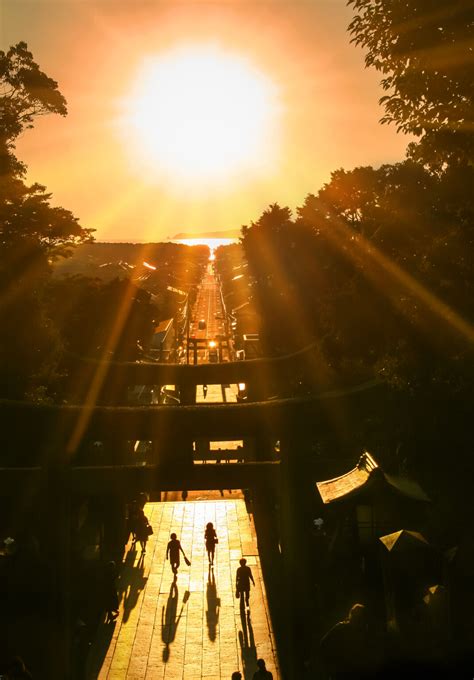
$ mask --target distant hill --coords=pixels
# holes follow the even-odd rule
[[[170,240],[176,240],[206,238],[210,238],[223,239],[228,238],[230,239],[239,238],[241,235],[240,229],[232,229],[232,230],[208,232],[190,233],[181,232],[173,236],[172,236]]]

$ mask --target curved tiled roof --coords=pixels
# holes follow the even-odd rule
[[[408,478],[385,474],[373,457],[368,452],[364,452],[360,458],[356,467],[343,475],[329,480],[321,481],[316,484],[324,504],[328,504],[337,501],[348,498],[366,489],[375,482],[383,482],[402,495],[420,501],[429,501],[428,497],[421,488],[416,481]]]

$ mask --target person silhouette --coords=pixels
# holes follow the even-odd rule
[[[215,546],[218,541],[216,532],[212,522],[208,522],[206,526],[205,533],[205,540],[206,548],[208,555],[209,564],[213,565],[214,561],[215,550]]]
[[[145,553],[146,551],[146,545],[150,534],[149,523],[148,519],[145,514],[143,509],[138,508],[135,518],[135,534],[136,538],[140,543],[142,552]]]
[[[255,582],[250,567],[247,566],[247,560],[243,557],[239,562],[241,566],[237,569],[236,576],[236,597],[240,597],[242,605],[243,607],[244,597],[247,608],[249,605],[250,581],[251,581],[255,587]]]
[[[256,662],[258,669],[253,676],[253,680],[273,680],[273,676],[271,672],[266,669],[266,665],[264,660],[260,658]]]
[[[180,565],[180,553],[181,551],[186,561],[186,556],[180,542],[177,538],[176,533],[171,533],[170,540],[167,546],[166,559],[170,560],[171,567],[174,574],[177,575],[178,569]]]

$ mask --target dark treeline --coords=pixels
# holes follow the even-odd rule
[[[469,254],[473,239],[472,224],[473,208],[471,187],[474,181],[473,168],[448,168],[440,175],[433,174],[411,159],[394,165],[385,165],[378,169],[368,167],[332,172],[331,179],[316,195],[309,195],[293,217],[289,209],[276,204],[269,207],[258,220],[243,229],[242,244],[251,275],[251,291],[263,321],[263,343],[268,353],[287,353],[318,339],[327,367],[336,374],[358,370],[362,367],[394,382],[412,386],[434,380],[449,380],[449,372],[445,374],[446,360],[459,364],[473,339],[468,320],[473,318],[473,264]],[[444,357],[443,365],[434,363],[436,357]],[[455,186],[457,202],[449,190]]]

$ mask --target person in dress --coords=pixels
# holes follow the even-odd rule
[[[208,561],[212,566],[214,562],[215,551],[215,547],[218,542],[218,540],[216,532],[212,522],[208,522],[206,526],[205,533],[205,540],[206,550],[208,554]]]
[[[137,539],[140,543],[143,554],[146,552],[146,546],[149,536],[151,532],[149,522],[143,510],[138,508],[136,516],[135,531]]]

